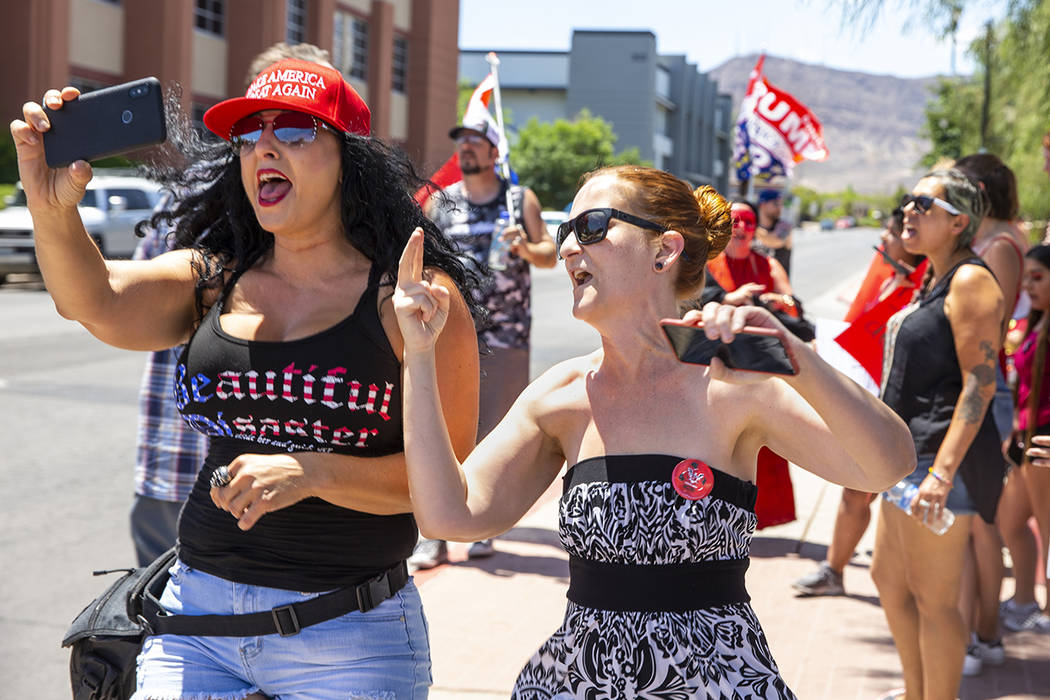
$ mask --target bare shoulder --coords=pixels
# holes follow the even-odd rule
[[[960,294],[965,295],[986,293],[990,287],[998,288],[998,284],[992,272],[984,266],[976,264],[966,264],[959,268],[952,279],[949,288],[949,294]]]

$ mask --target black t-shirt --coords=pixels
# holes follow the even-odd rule
[[[263,515],[253,528],[242,532],[229,512],[216,508],[210,498],[209,478],[216,467],[243,453],[326,452],[363,457],[378,457],[403,451],[400,363],[390,346],[377,312],[378,276],[373,269],[369,285],[352,313],[334,326],[309,337],[287,342],[250,341],[233,337],[221,329],[222,300],[213,306],[181,355],[175,371],[175,401],[186,422],[210,437],[209,454],[179,520],[179,555],[190,566],[232,581],[299,591],[322,591],[361,582],[410,555],[418,534],[412,514],[380,516],[340,507],[315,497]]]

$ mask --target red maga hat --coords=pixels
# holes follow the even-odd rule
[[[229,140],[232,127],[242,118],[261,111],[274,109],[299,111],[316,116],[340,131],[366,136],[370,133],[370,110],[363,100],[335,69],[316,63],[294,59],[284,59],[271,65],[259,74],[247,89],[244,97],[228,99],[217,104],[205,112],[203,120],[207,128],[225,140]]]

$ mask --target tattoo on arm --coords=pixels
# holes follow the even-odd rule
[[[981,422],[985,413],[986,403],[981,395],[983,390],[990,386],[994,386],[996,379],[996,364],[997,354],[992,343],[983,340],[979,346],[985,356],[985,362],[974,366],[966,377],[962,391],[961,416],[964,421],[972,424]]]

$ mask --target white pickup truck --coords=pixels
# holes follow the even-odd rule
[[[161,194],[159,185],[141,177],[97,174],[88,184],[85,195],[78,207],[86,229],[107,258],[130,258],[139,240],[133,233],[136,222],[149,217]],[[32,220],[26,205],[25,195],[19,183],[5,208],[0,211],[0,284],[10,273],[34,273],[38,271],[33,242]]]

